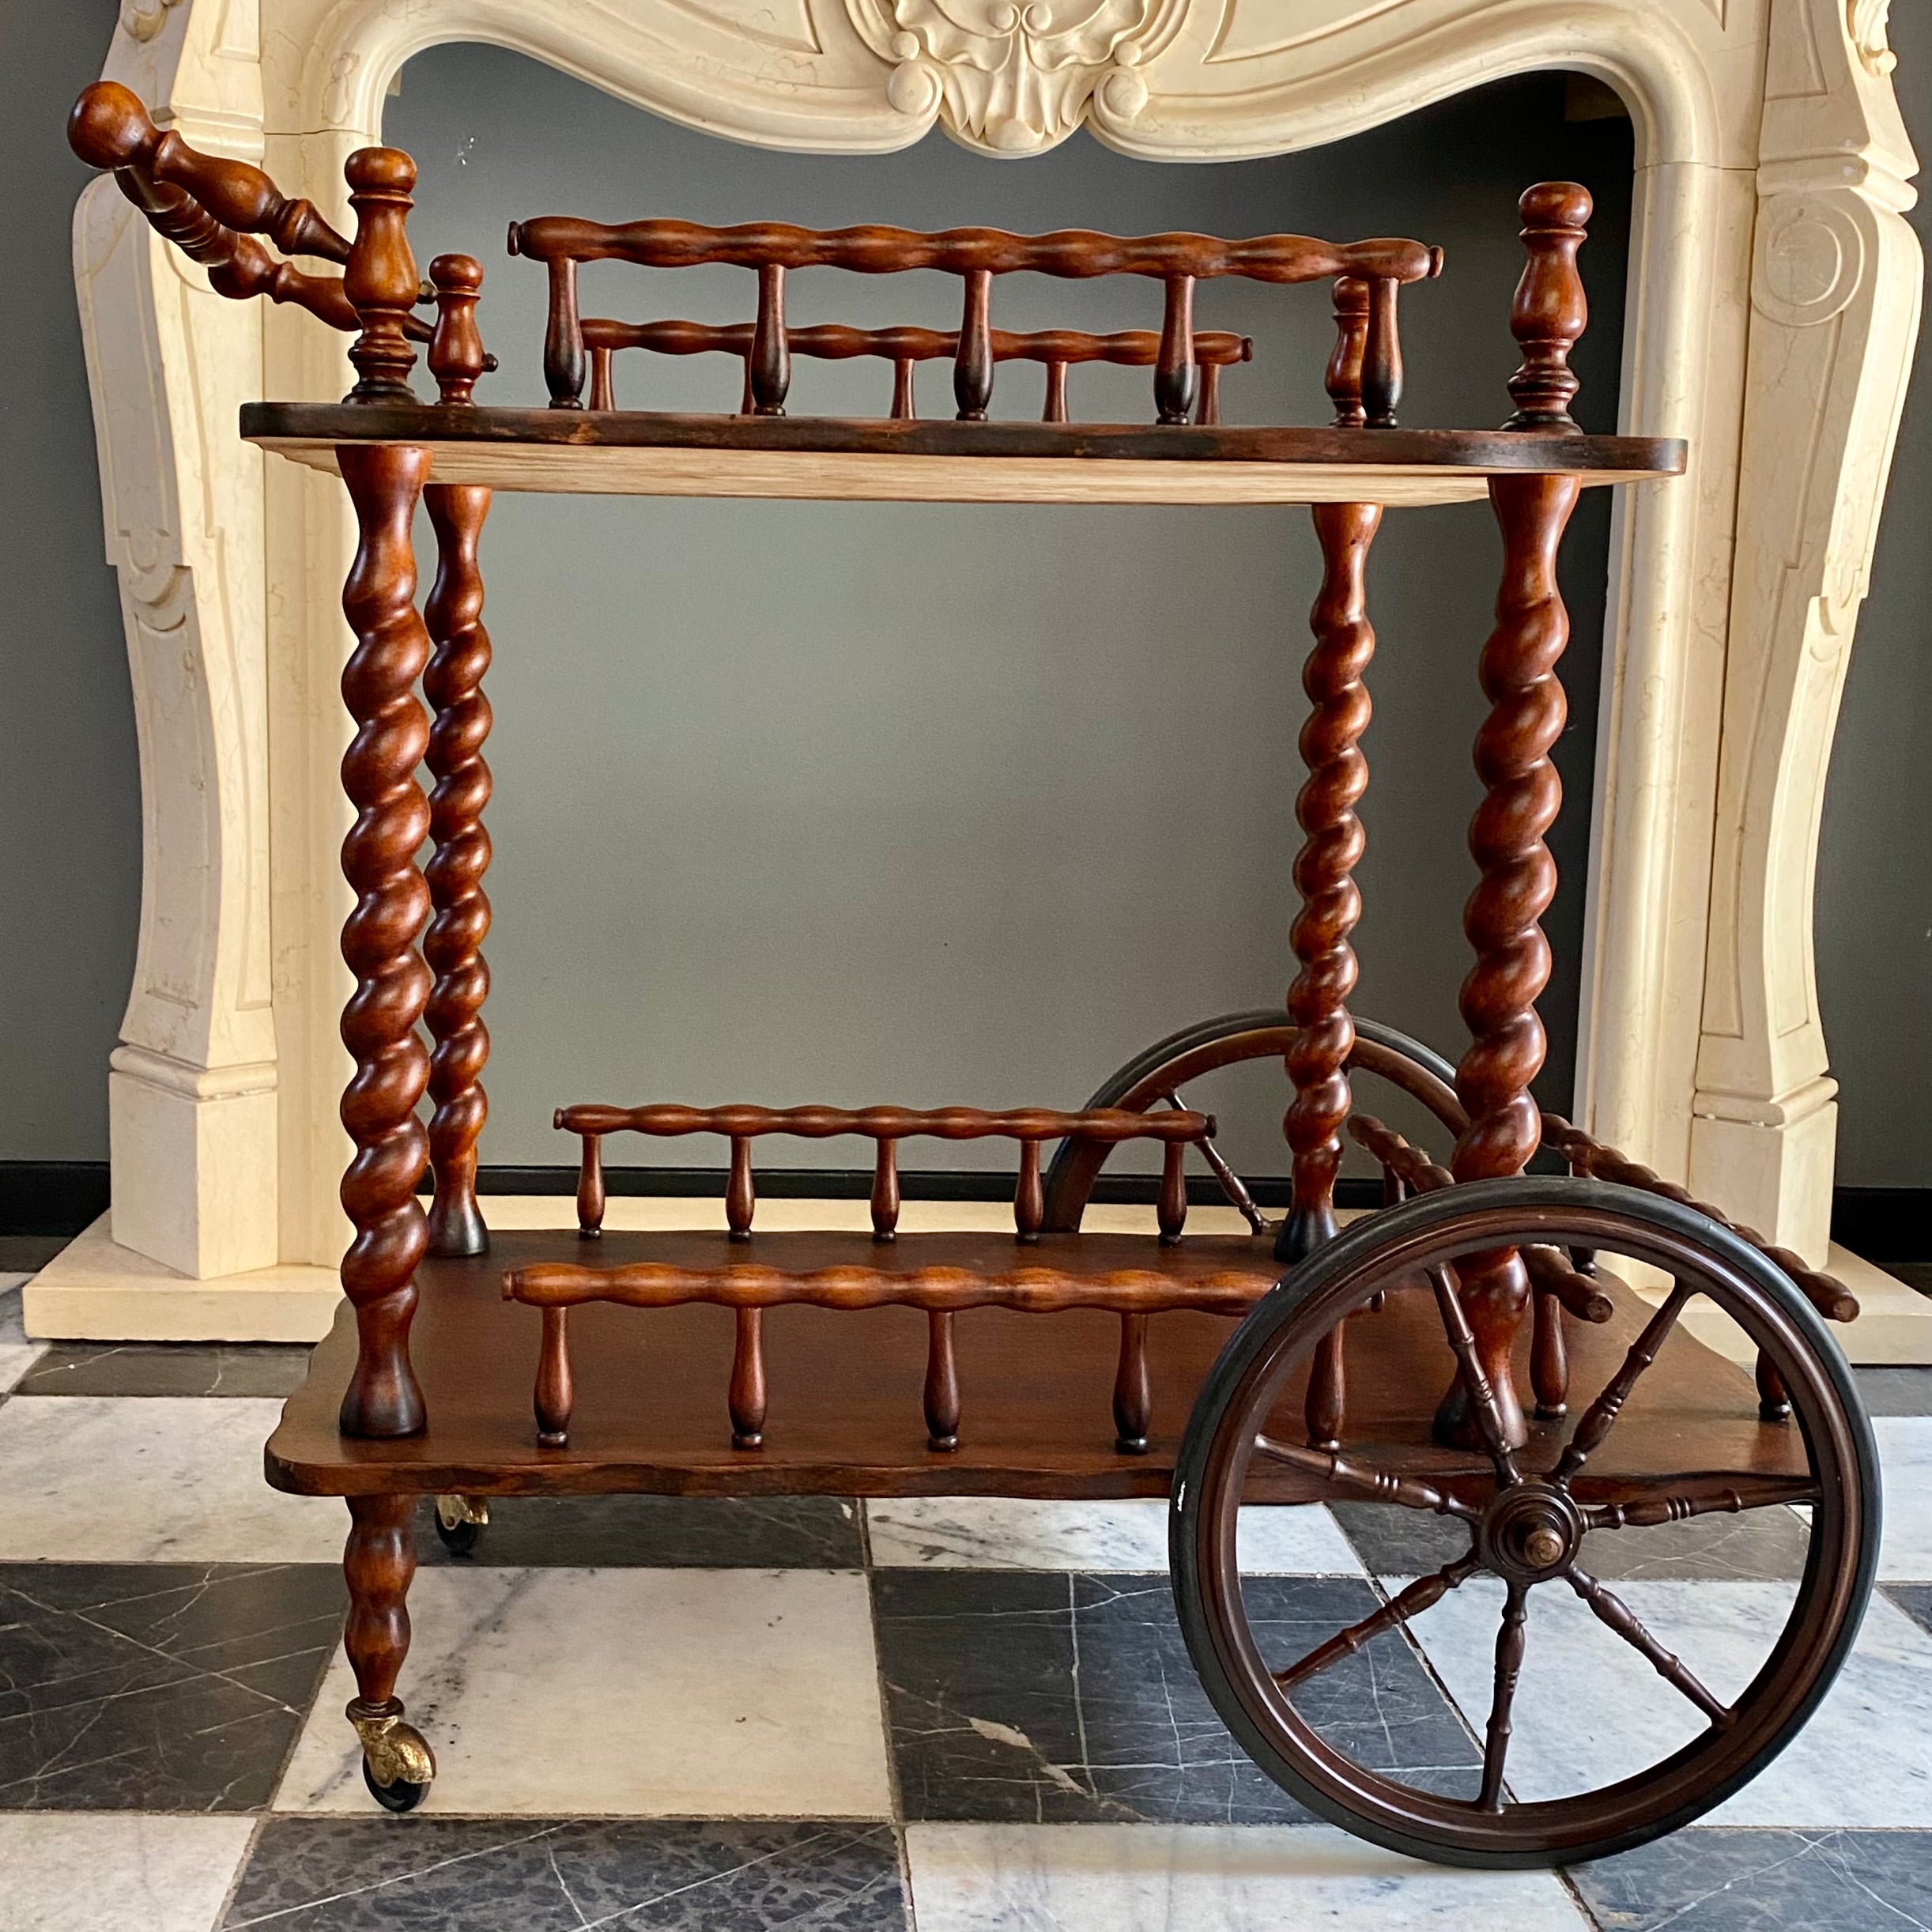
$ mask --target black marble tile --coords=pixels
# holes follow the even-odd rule
[[[306,1345],[145,1343],[115,1345],[65,1345],[50,1349],[22,1379],[14,1392],[21,1395],[282,1397],[292,1393],[303,1380],[311,1350]]]
[[[1932,1926],[1932,1832],[1694,1828],[1629,1853],[1572,1870],[1569,1877],[1604,1932],[1653,1932],[1668,1925],[1674,1932],[1905,1932]]]
[[[461,1932],[575,1932],[589,1925],[614,1932],[736,1932],[783,1926],[788,1932],[905,1932],[908,1923],[892,1828],[839,1823],[489,1821],[418,1816],[406,1820],[273,1817],[261,1830],[221,1924],[223,1932],[269,1925],[279,1932],[398,1932],[398,1927],[461,1928]]]
[[[1856,1368],[1855,1373],[1868,1411],[1874,1416],[1932,1415],[1932,1366],[1881,1366]]]
[[[564,1498],[491,1498],[489,1521],[468,1557],[451,1556],[436,1533],[432,1504],[426,1500],[419,1512],[416,1540],[420,1563],[469,1562],[510,1566],[587,1568],[858,1568],[862,1562],[857,1506],[850,1501],[821,1497],[704,1498],[617,1495]]]
[[[1581,1559],[1586,1568],[1605,1579],[1764,1580],[1797,1577],[1802,1573],[1809,1536],[1804,1522],[1788,1509],[1776,1507],[1731,1515],[1712,1515],[1678,1523],[1594,1534],[1586,1539]],[[1379,1577],[1413,1576],[1439,1568],[1468,1550],[1469,1533],[1455,1522],[1423,1511],[1379,1504],[1340,1503],[1330,1505],[1367,1568]]]
[[[1932,1632],[1932,1585],[1898,1583],[1883,1584],[1881,1592],[1929,1632]]]
[[[236,1811],[264,1806],[341,1634],[344,1591],[333,1565],[0,1565],[0,1809]]]
[[[1068,1823],[1123,1821],[1247,1824],[1299,1820],[1307,1815],[1255,1766],[1221,1725],[1193,1673],[1165,1576],[908,1570],[873,1574],[875,1620],[895,1760],[908,1819]],[[1472,1785],[1478,1755],[1462,1724],[1400,1634],[1388,1634],[1315,1679],[1297,1696],[1297,1706],[1338,1749],[1427,1787],[1461,1791]],[[1365,1581],[1345,1578],[1277,1577],[1249,1580],[1247,1606],[1264,1654],[1287,1662],[1373,1609],[1378,1599]]]

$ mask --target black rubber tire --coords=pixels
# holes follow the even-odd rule
[[[1169,1503],[1170,1558],[1177,1614],[1198,1676],[1217,1713],[1258,1766],[1307,1809],[1356,1836],[1419,1860],[1489,1869],[1527,1869],[1587,1862],[1668,1835],[1723,1802],[1760,1772],[1787,1745],[1832,1686],[1855,1641],[1874,1587],[1881,1530],[1881,1478],[1875,1440],[1854,1375],[1821,1316],[1777,1266],[1729,1229],[1692,1208],[1634,1189],[1567,1177],[1523,1176],[1463,1185],[1417,1197],[1359,1221],[1294,1268],[1242,1322],[1202,1384],[1179,1451]],[[1860,1492],[1846,1523],[1856,1531],[1856,1560],[1843,1613],[1831,1631],[1826,1654],[1787,1719],[1746,1764],[1647,1828],[1547,1851],[1469,1847],[1407,1832],[1353,1810],[1309,1777],[1251,1712],[1222,1648],[1230,1636],[1212,1613],[1203,1583],[1202,1513],[1220,1435],[1244,1380],[1288,1325],[1300,1323],[1315,1338],[1333,1328],[1353,1278],[1375,1253],[1477,1211],[1515,1206],[1527,1199],[1553,1208],[1616,1209],[1668,1236],[1695,1243],[1768,1292],[1827,1383],[1844,1418]],[[1811,1587],[1821,1547],[1814,1535],[1800,1597]]]
[[[468,1521],[461,1522],[453,1526],[447,1525],[432,1504],[432,1515],[436,1533],[443,1545],[454,1557],[466,1558],[472,1555],[479,1544],[484,1526]]]
[[[362,1767],[364,1785],[375,1801],[387,1811],[400,1814],[412,1811],[421,1804],[430,1786],[398,1779],[384,1787],[374,1779],[365,1757]]]

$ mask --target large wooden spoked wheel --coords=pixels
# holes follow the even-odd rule
[[[1201,1679],[1221,1717],[1260,1767],[1317,1814],[1386,1847],[1440,1862],[1506,1868],[1587,1860],[1641,1843],[1686,1824],[1739,1790],[1790,1741],[1832,1684],[1852,1643],[1871,1588],[1879,1543],[1879,1477],[1872,1433],[1849,1371],[1818,1316],[1775,1264],[1696,1210],[1633,1190],[1582,1179],[1522,1177],[1464,1185],[1412,1199],[1356,1224],[1303,1262],[1246,1319],[1203,1385],[1179,1456],[1169,1517],[1178,1613]],[[1538,1242],[1588,1247],[1652,1265],[1675,1285],[1569,1428],[1540,1431],[1524,1451],[1507,1449],[1457,1299],[1456,1263],[1474,1253]],[[1252,1479],[1287,1474],[1302,1495],[1450,1517],[1468,1534],[1464,1551],[1332,1634],[1248,1611],[1236,1534]],[[1377,1295],[1406,1296],[1413,1319],[1440,1323],[1446,1355],[1458,1361],[1490,1446],[1476,1458],[1416,1443],[1346,1444],[1335,1455],[1304,1447],[1275,1412],[1324,1334]],[[1781,1629],[1719,1657],[1707,1634],[1674,1655],[1666,1619],[1655,1634],[1590,1570],[1593,1553],[1621,1532],[1714,1512],[1772,1509],[1809,1540]],[[1680,1328],[1685,1307],[1701,1296],[1731,1317],[1772,1363],[1789,1390],[1806,1466],[1783,1430],[1757,1432],[1747,1394],[1738,1392],[1728,1427],[1740,1466],[1711,1467],[1696,1447],[1670,1460],[1699,1431],[1643,1381],[1662,1350],[1698,1346]],[[1468,1726],[1463,1770],[1402,1776],[1362,1764],[1321,1712],[1338,1666],[1360,1670],[1379,1655],[1392,1668],[1446,1671]],[[1639,1704],[1666,1721],[1637,1735],[1660,1756],[1602,1783],[1575,1735]],[[1536,1669],[1538,1630],[1587,1639],[1591,1666],[1553,1649],[1528,1707],[1517,1693]],[[1443,1612],[1462,1636],[1453,1669],[1427,1613],[1456,1593]]]
[[[1241,1062],[1266,1059],[1282,1062],[1296,1032],[1279,1007],[1230,1013],[1196,1024],[1159,1040],[1116,1071],[1089,1099],[1087,1108],[1145,1111],[1183,1103],[1187,1084]],[[1466,1119],[1455,1095],[1455,1069],[1445,1058],[1408,1036],[1372,1019],[1355,1019],[1356,1042],[1345,1064],[1351,1070],[1376,1075],[1409,1093],[1445,1126],[1452,1138],[1461,1132]],[[1075,1232],[1111,1145],[1075,1139],[1063,1142],[1047,1172],[1044,1190],[1044,1227],[1051,1232]],[[1273,1231],[1256,1208],[1251,1192],[1209,1141],[1203,1148],[1222,1189],[1258,1233]]]

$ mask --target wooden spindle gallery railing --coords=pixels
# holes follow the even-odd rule
[[[353,242],[337,232],[307,199],[285,198],[264,171],[244,162],[198,153],[172,130],[161,131],[129,89],[104,80],[83,90],[68,119],[71,148],[89,165],[113,171],[119,187],[158,232],[206,270],[216,292],[237,300],[258,296],[300,307],[330,326],[357,337],[349,353],[359,376],[348,401],[387,402],[412,399],[408,379],[417,344],[430,345],[430,366],[444,402],[467,402],[477,376],[495,367],[476,334],[474,313],[483,271],[469,256],[440,256],[433,285],[421,281],[405,232],[416,173],[413,161],[399,149],[356,149],[344,164],[357,228]],[[281,251],[340,265],[342,276],[315,275],[277,258],[255,236],[266,236]],[[412,312],[432,299],[439,309],[436,325]]]
[[[637,349],[667,356],[727,355],[743,366],[739,413],[755,413],[752,368],[757,341],[756,324],[715,325],[673,319],[635,324],[602,317],[585,317],[580,325],[589,365],[589,407],[594,411],[616,409],[613,359],[620,350]],[[994,364],[1021,361],[1044,366],[1047,379],[1043,421],[1068,421],[1068,371],[1073,366],[1094,364],[1133,368],[1157,367],[1164,338],[1149,330],[1126,330],[1098,334],[1065,329],[1019,333],[994,330],[988,337]],[[820,360],[873,359],[891,361],[894,372],[891,420],[916,420],[915,372],[919,363],[957,359],[958,333],[910,326],[870,329],[828,323],[786,330],[788,355]],[[1193,338],[1200,379],[1192,420],[1206,425],[1220,421],[1220,377],[1224,368],[1252,360],[1253,340],[1227,331],[1199,331]]]
[[[543,367],[553,408],[582,407],[590,334],[578,305],[578,268],[586,262],[614,260],[663,269],[723,263],[754,271],[758,287],[745,406],[757,415],[783,413],[791,353],[800,352],[800,332],[788,331],[783,318],[787,276],[799,269],[827,266],[869,275],[929,269],[958,276],[962,284],[960,323],[950,343],[957,420],[987,420],[999,355],[991,319],[995,278],[1018,272],[1077,279],[1122,275],[1157,280],[1164,286],[1163,323],[1153,359],[1156,413],[1161,425],[1181,425],[1211,409],[1217,364],[1203,360],[1194,317],[1198,284],[1227,277],[1277,284],[1349,281],[1365,290],[1357,381],[1363,427],[1393,426],[1402,382],[1396,302],[1400,286],[1440,274],[1442,251],[1411,240],[1385,238],[1343,245],[1289,234],[1233,240],[1175,232],[1131,240],[1077,229],[1028,237],[991,229],[962,228],[934,233],[872,226],[820,232],[773,222],[720,228],[662,219],[613,225],[546,216],[511,226],[509,252],[544,262],[550,284]],[[1048,421],[1065,421],[1065,362],[1048,360]],[[895,357],[895,415],[911,413],[911,356]]]
[[[566,1307],[598,1299],[649,1307],[705,1300],[734,1307],[737,1329],[727,1400],[734,1446],[750,1450],[762,1443],[767,1403],[762,1309],[794,1302],[834,1307],[917,1306],[928,1313],[928,1357],[923,1398],[930,1447],[943,1452],[958,1446],[961,1396],[953,1316],[960,1308],[994,1305],[1038,1312],[1096,1307],[1119,1314],[1122,1338],[1113,1402],[1117,1446],[1123,1454],[1145,1453],[1152,1414],[1145,1324],[1148,1315],[1179,1306],[1241,1313],[1258,1292],[1254,1275],[1232,1279],[1202,1296],[1156,1270],[1126,1271],[1099,1284],[1074,1283],[1051,1268],[1023,1266],[987,1278],[949,1268],[903,1273],[846,1266],[802,1276],[750,1263],[696,1271],[652,1263],[610,1270],[538,1266],[505,1276],[505,1296],[541,1306],[545,1315],[537,1398],[540,1440],[553,1445],[565,1440],[571,1397]],[[877,1142],[870,1210],[874,1243],[895,1243],[901,1202],[896,1150],[905,1138],[1012,1139],[1020,1149],[1014,1200],[1015,1239],[1022,1251],[1038,1247],[1044,1220],[1042,1145],[1074,1138],[1102,1145],[1149,1140],[1163,1146],[1156,1217],[1161,1246],[1172,1248],[1183,1237],[1187,1206],[1185,1157],[1190,1146],[1207,1148],[1217,1129],[1213,1117],[1177,1108],[1162,1111],[943,1109],[650,1106],[632,1108],[589,1103],[558,1110],[554,1125],[579,1136],[579,1232],[587,1240],[601,1237],[608,1201],[602,1144],[609,1134],[631,1131],[661,1138],[719,1134],[730,1148],[725,1211],[730,1241],[751,1243],[757,1206],[751,1142],[772,1134],[817,1140],[856,1135]]]

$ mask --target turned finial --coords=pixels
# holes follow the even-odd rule
[[[70,146],[81,160],[98,169],[115,169],[150,163],[162,138],[141,100],[129,89],[112,81],[100,81],[87,86],[77,98],[68,117],[67,132]]]
[[[1523,363],[1507,385],[1518,410],[1506,426],[1512,428],[1575,428],[1568,408],[1580,385],[1568,360],[1587,323],[1587,304],[1576,260],[1594,206],[1588,189],[1573,183],[1545,183],[1530,187],[1521,198],[1522,238],[1530,256],[1511,306],[1511,327],[1523,351]]]
[[[427,357],[428,367],[439,384],[439,402],[446,404],[472,403],[474,384],[481,375],[495,370],[496,358],[485,353],[475,316],[484,272],[480,263],[468,255],[447,254],[435,257],[430,266],[430,279],[439,313]]]
[[[357,149],[349,157],[344,169],[358,225],[344,276],[344,290],[363,326],[349,353],[360,377],[348,399],[357,402],[413,400],[407,378],[416,355],[404,331],[419,296],[420,278],[405,228],[417,172],[413,160],[400,149],[375,147]]]
[[[1371,290],[1366,280],[1344,276],[1334,282],[1334,305],[1338,338],[1325,375],[1326,388],[1336,409],[1335,427],[1362,427],[1367,421],[1362,398],[1362,380],[1368,330]]]

